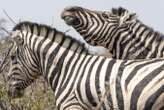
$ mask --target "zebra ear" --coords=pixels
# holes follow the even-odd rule
[[[125,13],[120,16],[120,25],[125,24],[131,23],[132,22],[137,19],[137,14],[132,12],[126,11]]]
[[[129,17],[129,21],[132,21],[137,19],[137,14],[135,13],[130,13]]]
[[[121,16],[128,10],[122,7],[118,7],[120,8],[112,8],[112,14],[119,16]]]
[[[118,15],[120,16],[124,15],[127,10],[128,9],[122,8],[124,7],[119,7],[118,10]]]
[[[118,9],[116,8],[112,8],[112,14],[117,15],[118,15]]]

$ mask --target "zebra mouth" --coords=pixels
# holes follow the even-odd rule
[[[66,24],[71,25],[78,25],[80,23],[78,19],[78,18],[71,14],[72,13],[67,12],[63,11],[65,12],[62,12],[61,17],[66,23]]]
[[[7,92],[9,97],[14,98],[12,99],[17,98],[21,98],[24,94],[24,90],[20,90],[19,88],[12,89],[14,88],[8,88],[8,91]]]

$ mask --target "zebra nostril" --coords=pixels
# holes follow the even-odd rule
[[[74,7],[72,8],[67,8],[61,13],[61,17],[66,23],[66,24],[70,25],[74,25],[79,24],[79,20],[75,13],[73,12],[72,11],[72,10],[76,10],[76,8]]]
[[[77,6],[73,6],[71,7],[67,7],[63,10],[66,11],[68,11],[73,12],[82,10],[82,8]]]

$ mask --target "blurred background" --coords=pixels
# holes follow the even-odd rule
[[[0,21],[6,21],[4,22],[0,22],[0,25],[7,28],[9,31],[13,28],[15,24],[12,23],[6,16],[3,11],[4,9],[12,19],[17,23],[20,21],[30,21],[47,24],[47,25],[51,25],[61,31],[65,32],[68,30],[70,30],[66,33],[74,37],[83,41],[84,41],[77,32],[74,31],[74,29],[66,25],[62,19],[60,17],[61,12],[65,7],[72,6],[80,6],[91,9],[96,10],[106,11],[110,11],[112,7],[117,7],[121,6],[126,8],[129,10],[137,13],[140,20],[144,23],[151,27],[160,32],[164,32],[164,22],[162,22],[164,18],[164,13],[163,15],[164,6],[163,8],[164,1],[162,0],[111,0],[0,0]],[[97,48],[90,46],[86,44],[91,52],[94,53],[102,55],[108,53],[106,49],[102,48]],[[4,37],[3,33],[0,31],[1,32],[0,39]]]
[[[162,22],[164,18],[163,9],[164,11],[164,5],[163,7],[164,1],[162,0],[0,0],[0,18],[3,18],[7,20],[6,26],[10,31],[14,25],[8,20],[3,11],[4,10],[8,13],[11,18],[16,22],[27,20],[33,21],[35,22],[44,23],[50,25],[52,25],[58,29],[62,31],[65,31],[71,28],[66,25],[60,17],[60,14],[63,9],[64,8],[68,6],[73,6],[75,5],[80,6],[91,9],[97,10],[101,10],[110,11],[112,7],[116,7],[121,6],[126,8],[138,14],[140,20],[144,22],[146,24],[161,32],[164,32],[164,22]],[[71,32],[68,33],[72,35],[73,36],[79,36],[78,34],[71,29]]]
[[[4,31],[2,31],[1,27],[7,28],[6,29],[10,32],[15,25],[15,24],[10,21],[5,14],[4,11],[5,10],[9,16],[13,19],[15,23],[19,23],[21,21],[29,21],[47,24],[47,25],[51,25],[61,31],[66,32],[67,30],[71,30],[66,34],[68,34],[81,40],[82,40],[79,34],[74,31],[71,27],[67,26],[64,22],[60,17],[61,12],[65,7],[70,6],[81,6],[89,9],[105,11],[110,11],[112,7],[117,7],[121,6],[128,9],[129,10],[137,13],[140,20],[144,23],[158,31],[163,33],[164,31],[164,13],[163,15],[164,8],[163,3],[164,5],[164,0],[0,0],[0,40],[0,62],[3,57],[4,57],[8,44],[2,41],[4,40],[1,39],[4,39],[6,35]],[[54,110],[55,107],[54,104],[55,103],[52,90],[49,87],[42,77],[29,87],[27,89],[24,97],[19,99],[12,100],[7,96],[6,89],[6,75],[8,72],[10,66],[7,66],[7,67],[0,76],[0,110],[36,110]],[[101,48],[96,48],[92,47],[91,49],[95,50],[99,53],[102,53],[103,49]],[[13,108],[15,107],[16,109]]]

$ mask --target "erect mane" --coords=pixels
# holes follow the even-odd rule
[[[129,22],[133,20],[137,21],[135,22],[140,22],[144,27],[152,33],[156,33],[158,37],[164,39],[164,34],[159,32],[155,30],[151,27],[147,25],[146,25],[141,21],[139,20],[136,14],[136,13],[131,12],[127,9],[122,7],[117,7],[119,8],[112,8],[112,14],[113,14],[120,17],[124,17],[122,20],[122,24],[128,23]]]
[[[43,24],[33,23],[35,22],[23,21],[25,22],[21,22],[14,27],[13,30],[14,31],[18,30],[22,31],[26,31],[36,35],[39,36],[46,37],[46,38],[50,36],[46,35],[50,33],[48,32],[52,32],[54,33],[53,36],[54,38],[51,38],[53,42],[55,37],[55,34],[61,35],[61,37],[64,37],[70,39],[74,42],[75,42],[80,45],[87,51],[89,50],[86,48],[84,43],[83,42],[76,39],[68,35],[67,35],[63,32],[56,30],[58,29],[53,28],[50,26]]]
[[[119,18],[119,21],[120,25],[124,24],[128,24],[129,23],[137,20],[137,16],[136,13],[130,11],[122,7],[117,7],[119,8],[112,8],[112,11],[111,11],[113,15]]]
[[[128,10],[122,7],[117,7],[119,8],[112,8],[112,14],[119,16],[120,16],[126,12],[127,10],[128,12]]]

